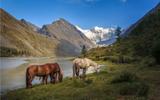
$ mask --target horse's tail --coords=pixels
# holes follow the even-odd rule
[[[30,77],[29,72],[29,66],[26,70],[26,88],[30,87],[29,86],[29,81]]]

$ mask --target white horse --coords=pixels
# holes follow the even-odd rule
[[[75,74],[78,78],[79,76],[80,69],[83,69],[83,76],[85,76],[86,72],[89,67],[93,67],[96,73],[97,72],[98,74],[100,67],[96,62],[95,62],[87,58],[75,58],[77,59],[73,60],[73,77],[75,77]]]

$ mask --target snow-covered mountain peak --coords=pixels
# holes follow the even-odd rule
[[[76,26],[77,29],[83,33],[91,40],[95,43],[97,44],[98,43],[102,41],[105,41],[111,39],[115,37],[115,34],[116,28],[111,27],[107,28],[100,27],[96,26],[94,28],[90,29],[83,29],[78,26]]]

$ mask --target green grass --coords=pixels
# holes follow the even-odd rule
[[[7,94],[3,95],[3,99],[12,100],[146,100],[150,100],[151,99],[156,100],[160,99],[160,94],[159,96],[160,91],[159,88],[160,88],[159,84],[160,82],[159,78],[160,72],[160,68],[159,66],[149,67],[141,67],[137,64],[117,64],[109,62],[100,61],[97,63],[105,64],[106,66],[102,68],[102,71],[98,74],[94,73],[92,74],[88,74],[85,80],[79,79],[65,78],[63,82],[61,83],[56,84],[40,85],[34,85],[33,88],[29,89],[19,89],[12,91],[8,92]],[[115,82],[111,82],[114,80],[119,80]],[[117,77],[120,76],[122,77]]]

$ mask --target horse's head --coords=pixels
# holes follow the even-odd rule
[[[60,73],[59,76],[58,80],[59,78],[59,82],[62,82],[63,80],[63,73]]]
[[[58,67],[60,68],[59,75],[59,79],[58,77],[60,83],[61,81],[62,83],[64,73],[60,66]]]

